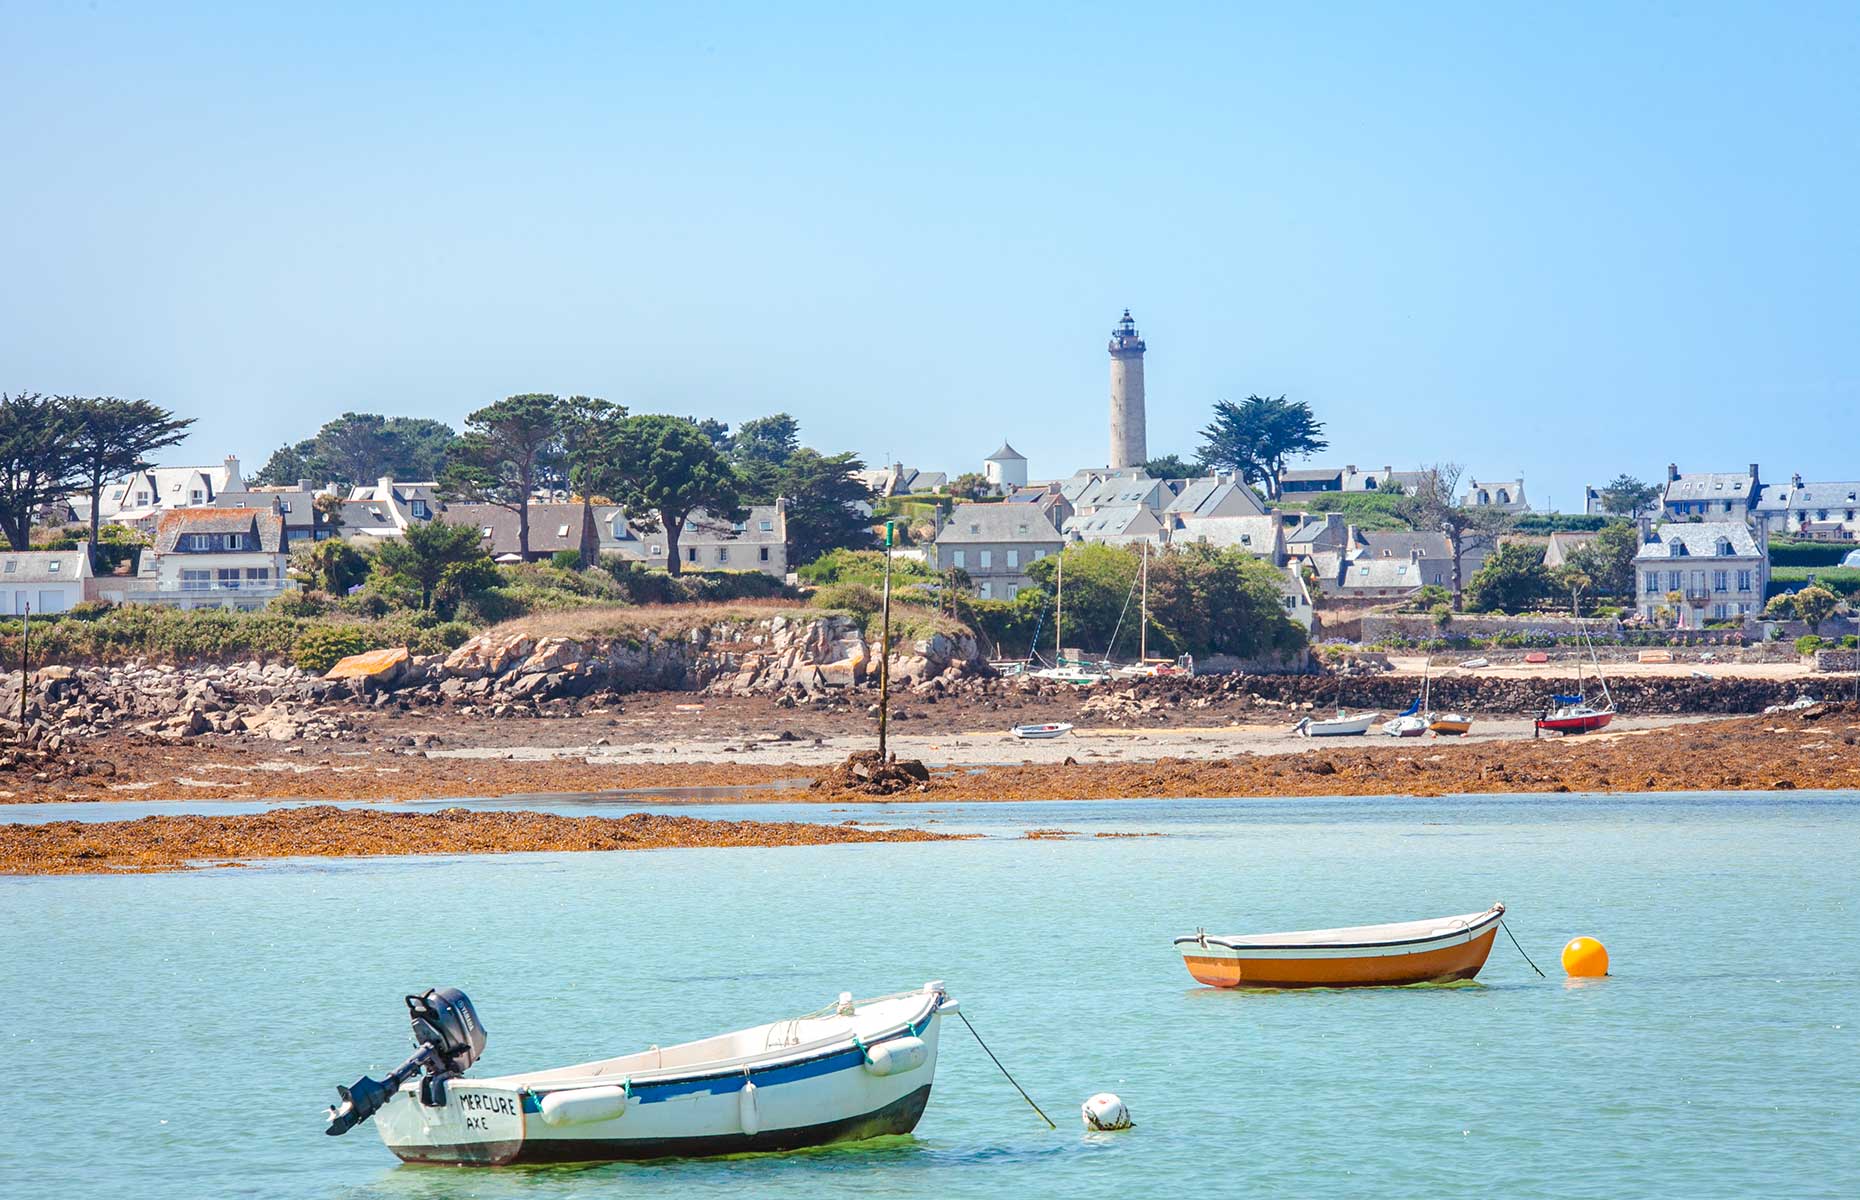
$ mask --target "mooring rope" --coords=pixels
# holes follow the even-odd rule
[[[1057,1127],[1031,1098],[1012,1076],[980,1037],[963,1011],[958,1007],[957,1013],[981,1047],[1001,1072],[1036,1112],[1055,1131]]]
[[[1547,978],[1544,974],[1529,957],[1510,930],[1504,920],[1501,918],[1500,924],[1525,960],[1540,977]]]

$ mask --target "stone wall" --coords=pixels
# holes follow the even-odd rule
[[[1755,713],[1818,690],[1799,681],[1736,678],[1711,680],[1698,678],[1640,677],[1609,681],[1610,692],[1620,712],[1631,715],[1710,714]],[[1140,680],[1128,689],[1139,699],[1214,699],[1217,703],[1284,709],[1306,705],[1325,710],[1338,704],[1340,680],[1335,675],[1261,675]],[[1573,678],[1505,679],[1486,676],[1451,676],[1432,681],[1431,704],[1438,711],[1459,711],[1473,714],[1523,716],[1541,712],[1552,691],[1573,690]],[[1353,711],[1372,709],[1391,714],[1407,706],[1418,694],[1420,681],[1410,676],[1371,675],[1342,679],[1341,699],[1344,707]],[[1591,695],[1597,693],[1591,676]]]

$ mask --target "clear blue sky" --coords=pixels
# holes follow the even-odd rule
[[[1402,466],[1449,458],[1493,479],[1523,471],[1533,500],[1574,507],[1581,484],[1617,473],[1763,465],[1767,476],[1860,477],[1860,10],[1853,5],[1335,5],[1305,13],[1181,5],[923,6],[916,15],[794,5],[160,6],[0,3],[0,263],[0,389],[142,396],[202,419],[183,456],[256,462],[346,408],[447,418],[517,391],[592,392],[643,410],[742,418],[790,410],[812,444],[960,472],[1008,438],[1043,476],[1106,460],[1107,332],[1127,304],[1147,337],[1151,452],[1189,451],[1213,401],[1261,391],[1309,401],[1331,428],[1330,462]]]

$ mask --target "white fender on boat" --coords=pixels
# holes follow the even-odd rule
[[[545,1095],[540,1102],[540,1110],[543,1121],[552,1126],[575,1125],[610,1120],[622,1115],[627,1105],[626,1088],[619,1086],[600,1086],[596,1087],[554,1092]]]
[[[756,1096],[757,1088],[753,1082],[746,1081],[739,1094],[739,1117],[743,1132],[752,1136],[758,1132],[760,1123],[758,1105]]]
[[[865,1068],[874,1075],[887,1076],[908,1072],[924,1065],[928,1057],[927,1047],[922,1039],[913,1035],[888,1040],[866,1048],[865,1055]]]
[[[1082,1106],[1082,1118],[1086,1129],[1098,1131],[1114,1131],[1132,1128],[1133,1124],[1126,1106],[1119,1096],[1112,1093],[1099,1093],[1089,1098]]]

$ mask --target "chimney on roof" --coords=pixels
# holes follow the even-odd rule
[[[394,482],[393,476],[380,476],[377,481],[376,494],[373,498],[378,501],[385,501],[392,498]]]
[[[1669,482],[1677,481],[1679,477],[1679,473],[1676,464],[1670,462],[1667,469],[1667,477]]]
[[[1800,473],[1799,472],[1792,474],[1791,485],[1796,488],[1803,486],[1803,479]]]
[[[1345,468],[1345,475],[1356,475],[1356,466],[1353,464],[1348,464]]]
[[[1354,549],[1361,545],[1358,527],[1353,524],[1347,526],[1346,531],[1346,549]]]
[[[1750,463],[1748,471],[1748,476],[1752,483],[1753,490],[1759,479],[1759,464],[1755,463]]]
[[[299,479],[297,482],[297,490],[308,493],[312,491],[312,481],[308,479]]]
[[[246,490],[240,472],[240,464],[238,458],[233,455],[227,455],[224,460],[225,481],[221,491],[234,492]]]

